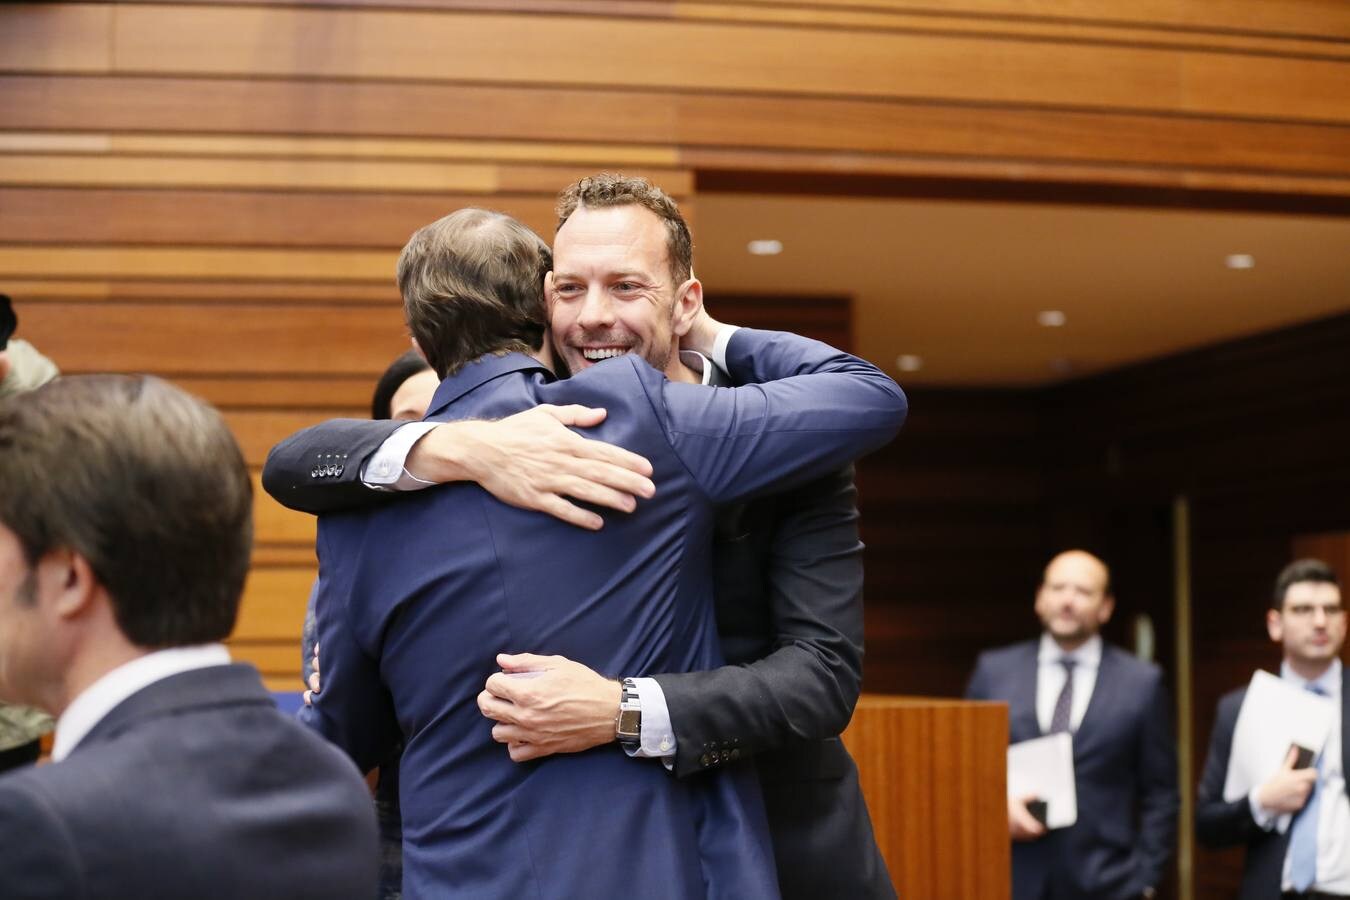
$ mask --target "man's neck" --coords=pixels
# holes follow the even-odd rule
[[[1090,641],[1094,635],[1077,636],[1062,638],[1056,635],[1052,634],[1050,636],[1059,649],[1065,653],[1073,653],[1082,647]]]
[[[46,708],[53,716],[59,717],[74,700],[111,671],[131,661],[147,655],[153,651],[123,642],[119,642],[111,646],[101,646],[82,653],[71,663],[59,693],[52,701],[54,705]]]
[[[681,359],[681,354],[677,351],[672,354],[666,368],[665,373],[668,379],[675,382],[698,384],[703,383],[703,376],[701,372],[696,371]]]

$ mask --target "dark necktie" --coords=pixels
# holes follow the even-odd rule
[[[1066,658],[1059,661],[1065,670],[1065,682],[1054,707],[1049,733],[1070,732],[1071,714],[1073,702],[1073,675],[1075,660]]]

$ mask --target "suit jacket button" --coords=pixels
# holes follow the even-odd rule
[[[730,757],[733,761],[739,759],[740,755],[740,749],[733,749],[730,753]]]
[[[318,468],[311,469],[311,477],[316,479],[319,475],[319,471]]]
[[[341,464],[336,467],[335,473],[337,476],[341,476],[344,468]]]
[[[700,762],[703,767],[709,767],[712,763],[711,758],[708,753],[704,753],[700,758]]]

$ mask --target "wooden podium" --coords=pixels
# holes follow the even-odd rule
[[[1007,900],[1010,896],[1010,846],[1007,828],[1006,789],[1007,708],[1005,704],[864,694],[843,737],[858,766],[875,833],[901,900]]]

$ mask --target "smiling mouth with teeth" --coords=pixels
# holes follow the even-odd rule
[[[596,362],[620,356],[629,352],[629,348],[584,348],[582,352],[583,357],[589,361]]]

